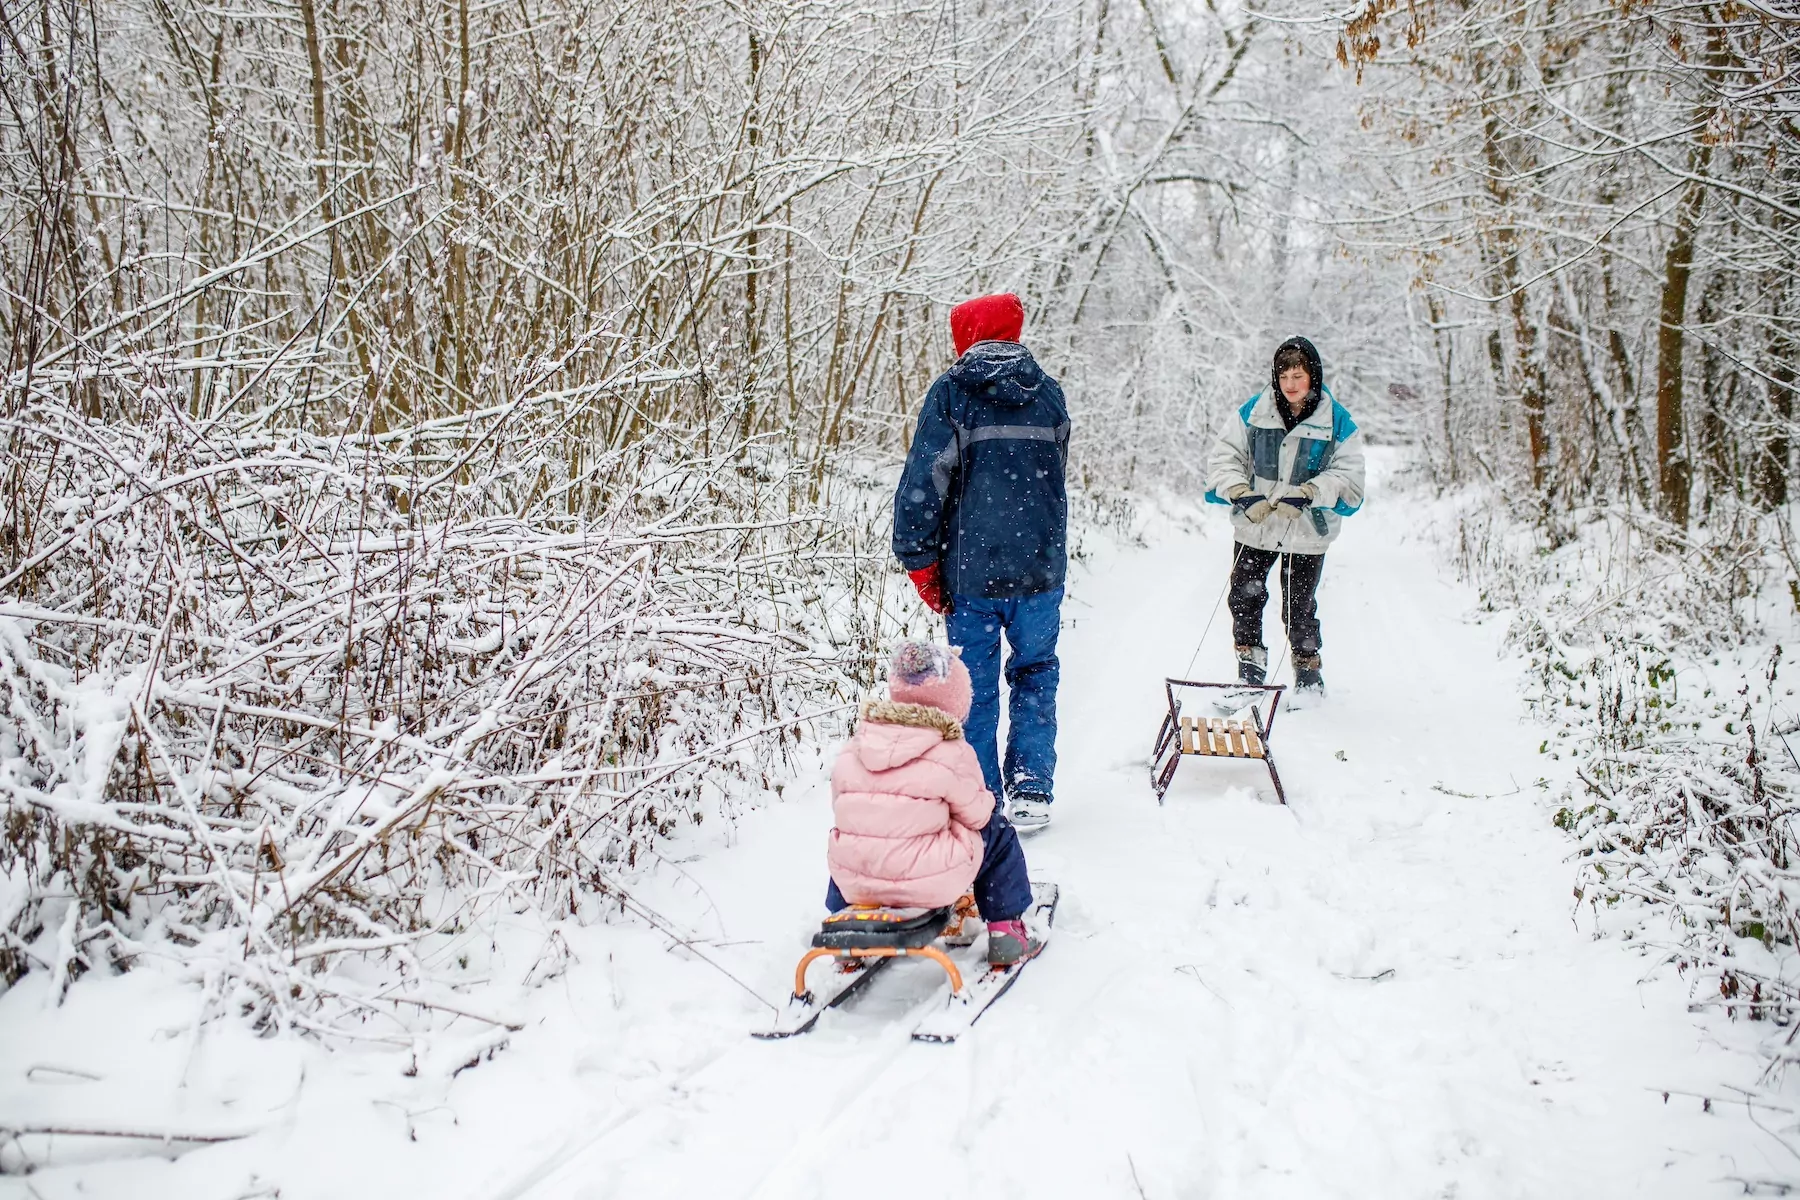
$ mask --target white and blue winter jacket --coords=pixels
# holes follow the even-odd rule
[[[1293,518],[1277,512],[1257,524],[1235,509],[1232,518],[1236,541],[1259,550],[1321,555],[1338,534],[1343,518],[1357,512],[1365,497],[1365,471],[1360,435],[1351,416],[1326,387],[1314,411],[1289,432],[1275,406],[1279,398],[1273,388],[1257,394],[1229,412],[1218,428],[1208,462],[1208,502],[1227,504],[1226,496],[1241,484],[1273,502],[1301,492],[1301,485],[1311,483],[1317,491],[1316,502]]]

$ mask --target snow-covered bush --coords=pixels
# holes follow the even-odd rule
[[[540,422],[518,411],[391,440],[209,430],[146,394],[141,422],[106,426],[46,405],[15,436],[19,487],[42,500],[39,550],[10,573],[0,623],[0,780],[7,822],[0,855],[0,971],[51,970],[58,992],[82,971],[156,955],[177,960],[204,978],[215,998],[274,1024],[396,1037],[422,1013],[466,1011],[434,974],[422,947],[520,903],[553,918],[634,904],[622,877],[677,824],[720,814],[728,789],[763,785],[806,722],[841,711],[868,685],[883,559],[860,546],[849,513],[807,507],[808,480],[751,457],[698,458],[654,437],[609,455],[583,479],[580,504],[538,449]]]
[[[1513,611],[1512,639],[1528,654],[1535,710],[1558,728],[1541,748],[1547,756],[1575,760],[1575,779],[1562,796],[1554,821],[1577,840],[1576,900],[1607,930],[1647,942],[1691,977],[1694,1003],[1786,1023],[1800,1006],[1800,765],[1785,741],[1800,710],[1781,639],[1792,630],[1794,614],[1771,526],[1787,517],[1740,510],[1686,535],[1640,511],[1601,507],[1576,512],[1553,540],[1538,525],[1491,507],[1464,510],[1457,533],[1458,562],[1490,606]]]

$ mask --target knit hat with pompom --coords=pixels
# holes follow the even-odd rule
[[[972,701],[972,683],[967,669],[961,661],[959,648],[927,642],[909,640],[899,644],[891,658],[889,677],[890,697],[897,703],[920,704],[940,709],[960,722],[967,721]]]

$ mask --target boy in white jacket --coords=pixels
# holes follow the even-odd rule
[[[1307,338],[1292,337],[1282,343],[1274,355],[1269,388],[1235,408],[1220,425],[1208,462],[1208,501],[1231,505],[1235,542],[1229,601],[1241,682],[1261,684],[1268,668],[1261,627],[1270,567],[1280,560],[1284,622],[1292,649],[1297,692],[1323,692],[1321,643],[1315,596],[1326,550],[1338,533],[1344,517],[1354,514],[1363,503],[1365,482],[1361,440],[1351,416],[1324,385],[1320,355]]]

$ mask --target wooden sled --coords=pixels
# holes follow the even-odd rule
[[[1151,758],[1151,783],[1160,805],[1182,759],[1187,756],[1261,760],[1268,769],[1278,800],[1285,805],[1285,794],[1269,745],[1275,717],[1285,685],[1256,685],[1165,679],[1168,709],[1163,719]],[[1249,717],[1195,717],[1182,715],[1177,689],[1204,689],[1268,693],[1267,718],[1263,717],[1261,704],[1247,705]]]
[[[961,925],[960,901],[957,908],[947,907],[917,912],[867,905],[853,905],[827,917],[809,949],[796,966],[793,1000],[810,1004],[812,995],[807,983],[808,968],[821,957],[832,957],[842,960],[920,957],[934,961],[946,972],[953,995],[964,994],[963,976],[953,959],[934,943],[954,923]]]

